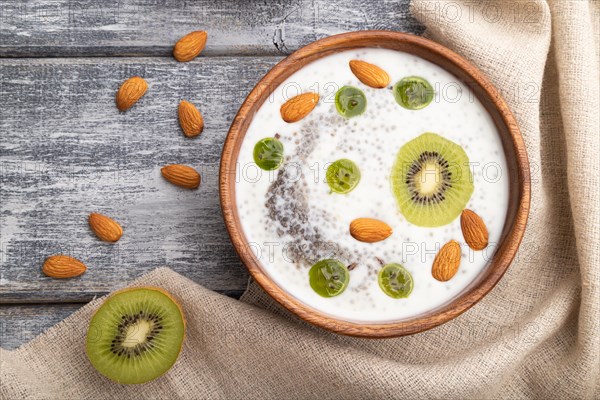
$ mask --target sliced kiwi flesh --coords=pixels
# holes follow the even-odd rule
[[[138,384],[147,382],[161,376],[170,369],[177,359],[182,347],[185,334],[185,321],[181,308],[168,293],[159,288],[144,287],[128,289],[115,293],[106,300],[92,318],[87,335],[86,352],[91,363],[101,374],[114,381],[125,384]]]
[[[425,133],[403,145],[398,154],[391,173],[391,181],[392,191],[402,214],[412,224],[425,227],[436,227],[445,225],[457,218],[465,207],[474,190],[473,179],[470,168],[468,156],[461,146],[435,133]]]

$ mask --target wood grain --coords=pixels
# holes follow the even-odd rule
[[[418,333],[442,324],[456,317],[474,305],[492,289],[507,270],[522,240],[529,211],[530,193],[530,182],[529,165],[524,143],[515,119],[510,110],[498,92],[483,74],[476,67],[454,52],[434,42],[415,36],[396,32],[382,31],[368,31],[337,35],[316,42],[299,50],[278,64],[258,83],[243,104],[235,118],[224,145],[221,163],[220,187],[221,203],[226,225],[234,245],[252,276],[262,288],[283,306],[308,322],[337,333],[362,337],[392,337]],[[240,148],[248,127],[257,110],[276,87],[293,73],[314,60],[337,52],[359,47],[379,47],[403,51],[419,56],[438,65],[452,73],[471,89],[491,115],[501,136],[511,177],[507,220],[499,242],[499,247],[482,273],[452,301],[435,309],[407,319],[377,324],[359,324],[333,318],[302,303],[272,281],[253,252],[244,250],[250,247],[242,229],[236,203],[234,170]]]
[[[2,259],[0,297],[3,302],[36,302],[85,301],[124,285],[130,280],[157,267],[166,265],[211,289],[238,294],[245,286],[248,276],[232,247],[223,224],[218,197],[218,165],[223,141],[229,125],[247,92],[279,58],[211,57],[200,63],[182,64],[168,58],[124,59],[78,59],[0,60],[0,93],[3,101],[0,110],[0,194]],[[41,266],[47,255],[63,252],[82,260],[89,270],[80,277],[61,282],[42,276]],[[136,74],[144,77],[150,85],[147,94],[127,112],[121,114],[115,106],[114,95],[123,79]],[[171,163],[182,163],[195,167],[202,174],[202,184],[198,190],[190,191],[173,186],[161,178],[160,167]],[[198,104],[205,117],[206,126],[202,135],[193,139],[184,137],[177,120],[177,106],[183,98]],[[101,243],[89,229],[87,219],[90,212],[99,212],[113,218],[122,225],[125,234],[117,244]]]
[[[135,0],[40,0],[33,2],[0,1],[0,57],[113,56],[169,56],[176,41],[188,32],[201,29],[209,32],[208,45],[203,55],[276,55],[287,54],[310,42],[330,35],[353,30],[388,29],[418,33],[423,29],[409,14],[409,0],[378,2],[375,8],[370,0],[285,0],[263,1],[227,1],[201,0],[192,2],[184,0],[139,1]]]

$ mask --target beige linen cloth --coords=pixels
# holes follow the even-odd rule
[[[177,296],[188,318],[187,338],[178,363],[163,377],[138,387],[114,384],[96,373],[85,356],[84,341],[88,320],[103,299],[97,299],[39,337],[15,351],[1,351],[1,398],[107,399],[112,398],[221,398],[225,399],[300,398],[336,399],[413,398],[536,398],[541,399],[600,398],[600,359],[599,128],[598,36],[599,4],[582,1],[419,1],[412,3],[412,12],[426,26],[429,37],[457,51],[483,70],[501,91],[519,121],[532,165],[532,201],[528,228],[517,258],[498,286],[478,304],[457,319],[425,333],[395,339],[379,340],[357,339],[332,334],[296,320],[252,283],[240,301],[216,294],[167,269],[158,269],[134,283],[159,285]]]

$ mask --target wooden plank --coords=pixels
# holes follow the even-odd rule
[[[0,347],[11,350],[29,341],[38,335],[70,315],[85,304],[70,304],[25,305],[17,306],[0,305]],[[76,329],[85,329],[85,327],[76,327]]]
[[[189,31],[201,29],[210,32],[205,55],[274,55],[286,54],[319,38],[347,31],[371,29],[385,29],[419,33],[424,29],[411,16],[409,10],[410,0],[388,0],[374,3],[370,0],[293,0],[255,1],[203,0],[192,2],[185,0],[154,1],[142,0],[42,0],[22,2],[0,0],[0,57],[114,56],[168,56],[178,38]]]
[[[42,59],[0,59],[0,302],[84,302],[122,286],[132,279],[159,266],[168,266],[208,288],[237,296],[246,285],[247,273],[234,251],[223,224],[218,197],[218,166],[221,149],[228,127],[245,96],[262,75],[278,61],[280,57],[211,57],[197,63],[180,64],[168,58]],[[58,252],[78,257],[89,266],[84,276],[68,280],[54,280],[43,276],[40,269],[45,258]],[[135,74],[143,75],[150,85],[147,94],[128,112],[119,114],[114,103],[115,92],[124,79]],[[198,191],[190,191],[169,185],[160,175],[160,167],[172,163],[190,164],[201,172],[204,181]],[[182,98],[198,104],[205,117],[205,129],[200,137],[191,140],[183,136],[177,123],[176,108]],[[125,233],[117,244],[100,243],[87,226],[88,213],[96,211],[111,216],[122,224]]]

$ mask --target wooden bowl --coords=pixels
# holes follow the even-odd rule
[[[529,210],[530,194],[530,178],[528,160],[522,137],[514,117],[503,99],[481,71],[456,53],[432,41],[409,34],[386,31],[361,31],[332,36],[312,43],[298,50],[272,68],[255,87],[243,103],[231,126],[223,148],[220,170],[220,197],[224,220],[234,246],[251,275],[262,288],[280,304],[306,321],[331,331],[347,335],[365,337],[391,337],[418,333],[442,324],[456,317],[471,307],[487,294],[501,278],[509,266],[523,237]],[[278,86],[291,75],[307,64],[319,58],[338,52],[363,47],[376,47],[397,50],[416,55],[442,67],[457,77],[473,91],[492,117],[500,133],[510,175],[508,212],[498,248],[488,264],[475,280],[450,302],[418,316],[392,322],[378,323],[357,323],[336,319],[306,305],[275,284],[265,272],[260,262],[249,248],[248,242],[241,227],[235,196],[236,164],[241,145],[252,118],[263,103]]]

